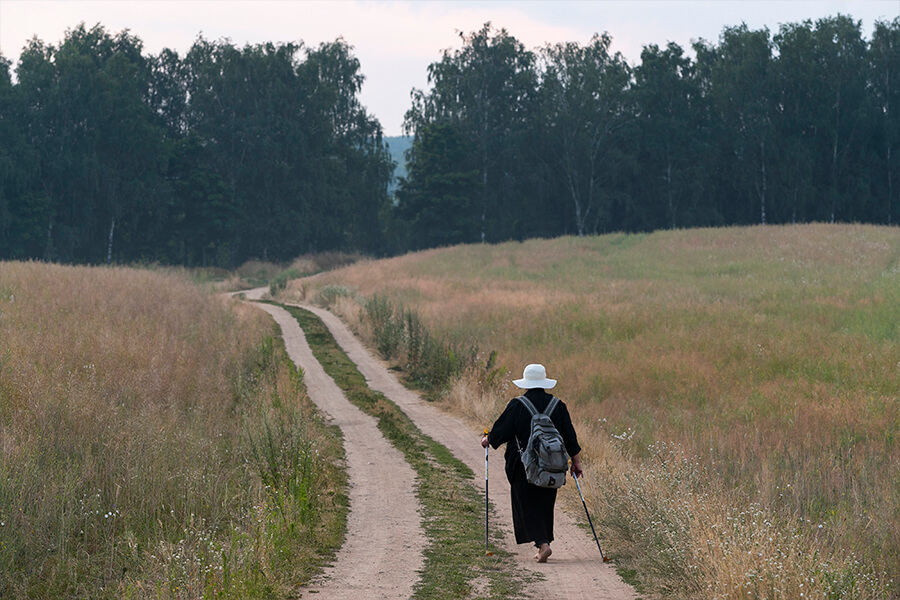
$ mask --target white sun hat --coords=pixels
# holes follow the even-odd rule
[[[525,367],[522,379],[514,380],[513,383],[518,387],[524,389],[535,389],[533,388],[550,389],[556,385],[557,380],[547,378],[545,367],[540,364],[530,364]]]

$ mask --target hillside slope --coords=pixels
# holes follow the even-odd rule
[[[900,579],[900,388],[900,229],[865,226],[806,225],[692,230],[452,247],[359,264],[304,283],[306,295],[325,285],[347,286],[365,297],[382,296],[416,310],[434,333],[455,341],[474,341],[485,352],[497,350],[499,363],[517,377],[525,363],[541,361],[559,382],[558,392],[573,408],[592,468],[606,473],[603,484],[585,492],[602,507],[604,534],[637,570],[648,590],[678,589],[685,596],[735,598],[754,592],[771,598],[773,584],[788,598],[815,591],[862,597],[896,597],[886,581]],[[510,391],[492,397],[487,412],[499,411]],[[449,393],[447,406],[466,404]]]

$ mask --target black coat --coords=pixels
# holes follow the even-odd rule
[[[506,443],[505,460],[506,474],[511,486],[511,497],[514,529],[517,544],[533,542],[536,546],[553,541],[553,514],[557,490],[550,488],[542,488],[527,483],[518,447],[525,448],[530,434],[531,415],[522,402],[513,398],[494,424],[488,436],[488,441],[494,449]],[[565,402],[560,401],[552,414],[551,419],[563,438],[568,454],[574,456],[580,453],[581,449]],[[541,389],[531,389],[524,394],[539,412],[545,410],[554,396]]]

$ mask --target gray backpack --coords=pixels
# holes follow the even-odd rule
[[[532,415],[531,422],[531,432],[525,449],[519,448],[520,456],[524,466],[527,481],[533,485],[548,488],[559,488],[565,484],[566,474],[569,458],[562,437],[553,423],[550,416],[559,402],[559,398],[553,397],[546,410],[542,413],[537,411],[533,404],[524,396],[517,397]]]

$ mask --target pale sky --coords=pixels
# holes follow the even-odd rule
[[[236,45],[301,41],[310,47],[342,37],[353,47],[366,79],[360,98],[367,111],[381,122],[386,135],[400,135],[403,116],[410,105],[410,90],[427,88],[427,65],[440,60],[442,49],[461,47],[457,32],[473,32],[489,21],[497,28],[504,28],[530,49],[561,41],[587,42],[594,33],[608,32],[613,38],[613,51],[621,52],[631,64],[638,64],[641,50],[646,44],[676,42],[688,51],[693,39],[717,41],[723,27],[745,23],[752,29],[767,27],[774,35],[782,24],[843,14],[862,21],[864,34],[868,40],[875,20],[892,20],[900,15],[900,0],[557,0],[429,1],[295,0],[0,0],[0,54],[16,63],[22,48],[33,35],[54,46],[62,40],[66,31],[84,21],[88,28],[100,22],[110,34],[126,29],[143,41],[145,54],[156,54],[168,46],[183,56],[200,33],[208,40],[230,39]]]

